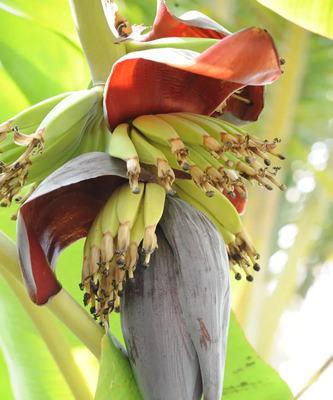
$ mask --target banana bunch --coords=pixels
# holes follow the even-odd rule
[[[280,140],[262,140],[245,132],[240,128],[224,121],[211,117],[187,113],[171,113],[169,114],[147,115],[135,118],[131,123],[124,123],[115,128],[111,137],[109,151],[112,156],[122,159],[126,162],[130,186],[133,193],[140,193],[139,180],[142,166],[151,173],[156,181],[170,194],[177,192],[178,196],[206,214],[219,230],[227,246],[231,269],[238,281],[245,274],[247,281],[254,281],[250,270],[259,271],[260,267],[258,263],[259,255],[249,240],[244,229],[238,212],[232,203],[234,197],[246,198],[245,182],[256,182],[270,191],[273,184],[283,191],[285,187],[274,178],[280,167],[271,167],[270,155],[281,160],[285,158],[276,152],[276,147]],[[184,170],[190,179],[176,179],[176,170]]]
[[[103,86],[97,86],[90,89],[73,92],[64,93],[41,102],[24,110],[9,120],[0,125],[0,201],[2,206],[9,206],[14,198],[24,186],[40,181],[69,160],[85,152],[92,151],[105,150],[107,145],[108,131],[103,116]]]
[[[172,185],[175,179],[175,171],[180,170],[186,171],[198,187],[202,189],[208,196],[213,196],[212,186],[220,192],[231,197],[241,196],[246,197],[245,182],[256,182],[261,186],[271,191],[274,185],[283,191],[285,187],[276,180],[276,175],[280,168],[271,166],[270,156],[285,159],[282,155],[278,154],[275,150],[279,140],[262,140],[229,123],[216,118],[188,113],[170,113],[164,114],[139,116],[129,123],[124,123],[116,127],[111,138],[109,151],[110,155],[124,160],[127,164],[128,174],[131,187],[134,193],[138,191],[138,183],[141,170],[140,164],[152,171],[159,183],[164,186],[169,193],[173,192]]]
[[[81,289],[85,291],[84,298],[84,305],[90,305],[90,311],[102,325],[108,325],[108,314],[113,310],[120,311],[120,300],[126,279],[132,279],[139,257],[139,248],[142,248],[143,264],[148,267],[150,261],[150,257],[157,247],[157,240],[155,232],[157,225],[163,214],[166,193],[163,187],[155,183],[138,183],[138,193],[133,193],[128,184],[124,184],[115,190],[96,218],[90,229],[85,242],[82,274]]]

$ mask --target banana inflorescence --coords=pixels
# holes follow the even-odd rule
[[[94,151],[105,151],[109,134],[103,115],[103,86],[97,86],[90,89],[66,93],[53,97],[28,108],[0,125],[0,201],[2,206],[7,206],[11,204],[12,200],[21,190],[25,186],[42,180],[52,172],[74,157],[85,152]]]
[[[140,116],[129,122],[118,125],[110,136],[103,112],[103,86],[95,86],[90,89],[66,93],[53,97],[27,109],[0,125],[0,202],[2,206],[10,205],[13,198],[21,202],[25,201],[37,183],[71,159],[85,152],[108,150],[110,155],[126,161],[129,184],[117,189],[91,227],[85,246],[82,281],[82,288],[86,289],[85,303],[90,304],[92,313],[104,323],[110,310],[119,309],[121,292],[126,278],[133,278],[140,246],[144,255],[143,263],[147,265],[157,245],[155,230],[163,212],[165,195],[177,192],[178,196],[207,215],[215,224],[227,245],[231,269],[239,281],[244,273],[247,280],[252,281],[251,267],[255,272],[260,269],[257,261],[259,256],[246,235],[239,214],[244,206],[247,194],[245,182],[257,182],[259,186],[271,190],[274,185],[283,191],[284,187],[275,178],[280,167],[271,165],[271,157],[285,158],[275,151],[279,140],[263,140],[247,133],[241,128],[216,118],[189,113],[175,113]],[[30,184],[32,188],[19,197],[20,189]]]
[[[253,281],[251,270],[259,271],[258,254],[245,233],[238,211],[236,197],[245,200],[247,194],[245,182],[257,182],[259,186],[271,190],[275,184],[282,191],[285,187],[275,179],[279,168],[271,165],[271,156],[283,159],[285,157],[275,152],[279,140],[262,140],[227,122],[211,117],[187,113],[168,113],[170,114],[147,115],[138,117],[129,123],[123,123],[116,128],[111,136],[109,152],[113,156],[123,159],[127,164],[130,186],[133,193],[141,192],[138,185],[142,167],[149,170],[156,182],[163,186],[170,195],[177,191],[178,196],[206,214],[217,226],[227,245],[231,269],[238,281],[245,274],[247,281]],[[188,179],[176,179],[177,170],[188,173]]]
[[[114,310],[119,312],[120,306],[120,300],[126,279],[132,279],[139,257],[142,256],[142,264],[148,267],[151,255],[157,247],[157,240],[155,232],[157,225],[161,218],[163,213],[166,194],[165,190],[161,185],[154,183],[138,183],[138,193],[133,193],[129,186],[125,184],[115,190],[96,218],[89,231],[84,248],[81,289],[85,291],[84,298],[84,305],[90,305],[90,311],[103,325],[107,325],[109,313]]]

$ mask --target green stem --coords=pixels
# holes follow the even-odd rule
[[[171,48],[191,50],[196,51],[201,53],[218,42],[220,40],[205,38],[190,38],[173,37],[169,38],[158,39],[148,42],[138,42],[131,40],[125,42],[127,52],[130,52],[146,50],[164,48]]]
[[[112,33],[107,23],[104,13],[102,5],[100,0],[70,0],[73,16],[80,39],[84,52],[88,61],[92,77],[93,83],[98,84],[105,83],[110,73],[112,66],[119,58],[125,54],[125,47],[123,43],[116,43],[116,38]]]
[[[100,342],[104,332],[103,330],[88,314],[63,288],[57,295],[50,299],[46,306],[49,310],[69,328],[87,347],[98,359],[100,356]],[[20,268],[18,261],[18,256],[15,243],[0,231],[0,249],[1,271],[5,271],[11,275],[13,279],[17,282],[24,292]],[[27,295],[25,295],[25,302],[33,305]],[[42,313],[45,311],[43,307],[37,307],[36,310]]]
[[[64,378],[76,399],[91,400],[93,397],[80,370],[77,365],[72,355],[71,348],[66,339],[59,330],[49,311],[34,305],[28,297],[21,283],[16,279],[15,274],[11,274],[1,263],[0,271],[33,322],[44,341],[59,368],[62,373]],[[3,250],[1,246],[1,254]]]
[[[55,296],[48,301],[47,306],[52,312],[55,315],[82,341],[93,354],[99,359],[101,350],[100,346],[101,340],[105,332],[77,302],[63,289]]]

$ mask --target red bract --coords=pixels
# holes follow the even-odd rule
[[[224,102],[227,102],[223,112],[229,112],[241,120],[256,120],[263,107],[263,86],[276,80],[281,74],[279,57],[271,37],[265,30],[258,28],[250,28],[230,35],[218,24],[201,14],[195,12],[185,15],[185,20],[174,17],[166,7],[164,1],[160,0],[157,14],[152,31],[140,39],[144,41],[173,36],[216,38],[222,39],[201,54],[194,51],[166,48],[140,51],[126,55],[115,64],[109,77],[105,91],[105,110],[111,128],[138,115],[175,112],[179,111],[210,115]],[[230,96],[235,92],[243,89],[242,95],[250,102],[244,102]]]
[[[60,252],[66,247],[75,241],[85,236],[97,214],[115,188],[126,181],[126,168],[121,161],[110,158],[106,153],[88,153],[69,162],[52,174],[42,183],[25,204],[21,208],[18,219],[18,226],[17,231],[19,256],[24,279],[31,298],[36,304],[45,304],[49,298],[58,293],[61,288],[61,284],[57,281],[54,271],[56,260]]]

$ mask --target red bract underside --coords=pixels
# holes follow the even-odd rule
[[[105,108],[110,126],[112,129],[120,123],[141,115],[159,113],[166,113],[178,111],[210,115],[213,111],[235,91],[249,85],[254,86],[271,83],[279,77],[281,73],[278,55],[270,35],[266,31],[256,28],[250,28],[227,37],[201,54],[191,51],[172,49],[160,49],[148,50],[129,54],[119,60],[114,66],[105,88]],[[245,104],[236,106],[233,102],[232,109],[238,116],[257,117],[262,109],[255,104],[252,108]],[[262,101],[262,92],[248,89],[254,99],[259,96],[259,105]]]
[[[197,37],[221,39],[230,33],[220,25],[203,14],[196,12],[187,13],[179,18],[172,14],[166,5],[164,0],[159,0],[155,20],[151,31],[141,39],[144,41],[149,41],[161,38],[172,37]]]
[[[31,198],[22,207],[19,214],[17,231],[18,241],[18,249],[23,276],[31,298],[36,304],[45,304],[49,298],[59,292],[61,286],[54,273],[55,263],[60,252],[66,247],[80,238],[85,237],[95,217],[107,200],[114,189],[126,181],[124,171],[123,177],[119,176],[119,164],[114,168],[108,155],[100,153],[89,153],[71,161],[51,175],[36,191]],[[98,163],[102,158],[102,168],[98,171]],[[76,182],[69,184],[71,179],[77,175]],[[86,172],[79,167],[86,164]],[[57,183],[52,177],[57,174]],[[85,162],[77,163],[78,158]],[[63,176],[63,183],[58,181]],[[93,165],[96,172],[93,171]]]

